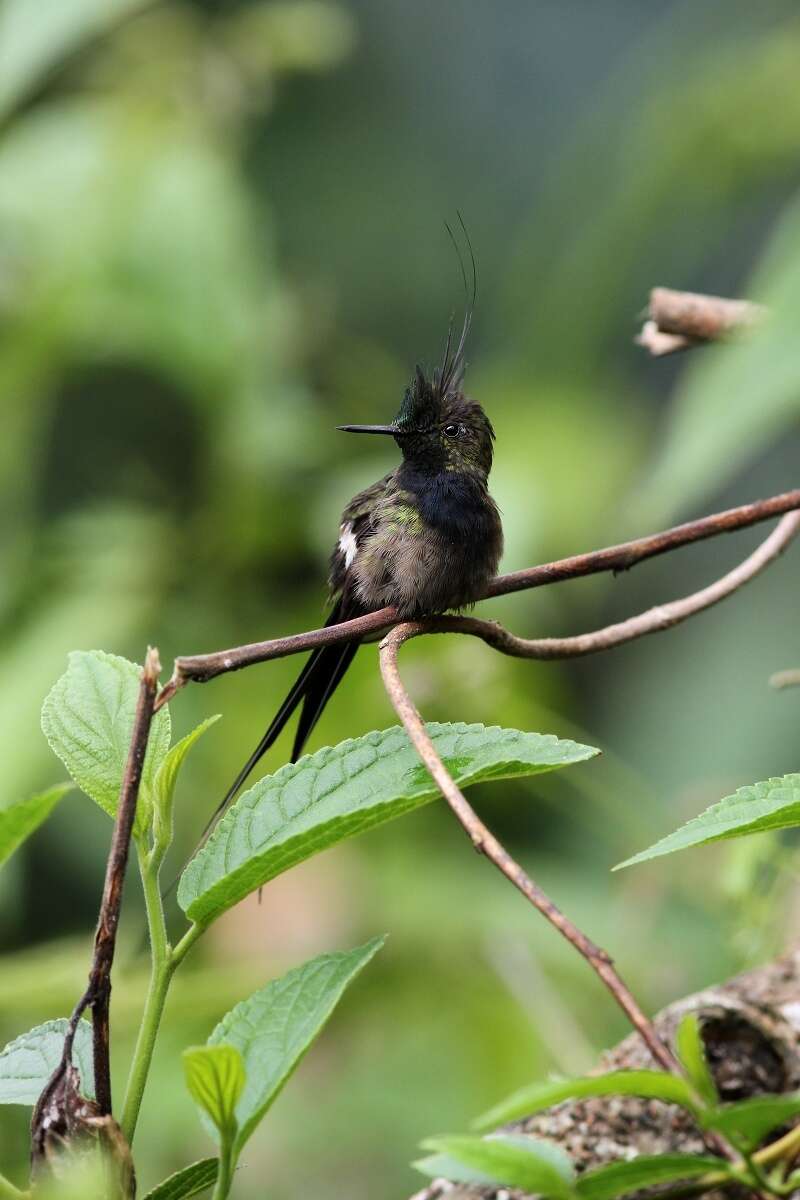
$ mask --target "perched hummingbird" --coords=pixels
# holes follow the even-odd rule
[[[486,486],[493,459],[494,429],[480,405],[463,395],[464,349],[472,312],[468,311],[456,349],[449,334],[442,364],[429,377],[419,366],[391,425],[341,425],[341,431],[393,436],[402,454],[400,466],[353,498],[342,513],[338,540],[330,559],[329,582],[332,607],[326,625],[332,625],[392,604],[405,620],[462,608],[478,600],[497,567],[504,543],[499,512]],[[275,740],[297,707],[302,705],[290,761],[298,759],[319,717],[354,658],[359,642],[353,641],[315,649],[255,750],[235,779],[217,812],[222,811]]]

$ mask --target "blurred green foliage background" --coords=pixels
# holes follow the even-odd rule
[[[37,725],[40,703],[72,648],[101,648],[140,659],[148,640],[172,657],[315,626],[321,620],[326,559],[343,502],[395,462],[395,448],[342,438],[337,423],[389,419],[416,360],[435,362],[462,294],[458,267],[442,223],[461,209],[476,250],[481,284],[467,387],[488,408],[498,436],[493,485],[507,530],[506,570],[584,549],[797,485],[800,273],[800,23],[793,0],[676,0],[670,3],[490,0],[252,0],[0,0],[0,803],[61,778]],[[581,1071],[625,1026],[593,978],[470,848],[445,811],[434,807],[306,864],[221,920],[176,979],[135,1149],[142,1186],[210,1149],[181,1080],[179,1049],[204,1037],[230,1004],[302,958],[388,930],[392,936],[253,1141],[235,1188],[241,1199],[400,1197],[417,1187],[408,1163],[422,1134],[463,1126],[504,1091],[552,1070]],[[778,949],[791,930],[791,878],[780,870],[781,845],[762,838],[610,876],[609,867],[742,783],[797,769],[797,699],[767,689],[770,672],[796,663],[800,557],[795,552],[727,604],[670,633],[574,664],[523,664],[461,639],[433,639],[404,650],[407,678],[426,717],[510,724],[579,738],[604,748],[603,759],[549,779],[476,791],[479,808],[565,909],[610,950],[646,1005],[655,1006]],[[84,981],[110,825],[87,799],[73,794],[0,876],[0,1041],[70,1009]],[[621,575],[496,600],[490,612],[526,635],[578,633],[701,586],[745,555],[764,533],[757,530],[692,548]],[[298,667],[289,659],[185,691],[172,708],[178,734],[212,711],[225,716],[191,758],[179,797],[180,846],[186,853]],[[776,308],[772,325],[750,342],[652,363],[631,342],[652,284],[751,296]],[[112,1009],[119,1086],[147,977],[138,881],[131,878]],[[316,746],[394,722],[366,647],[314,735]],[[21,1182],[27,1157],[27,1111],[0,1111],[0,1163]]]

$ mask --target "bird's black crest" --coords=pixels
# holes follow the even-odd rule
[[[457,216],[470,254],[472,278],[471,295],[463,256],[449,223],[444,225],[457,254],[466,296],[465,313],[458,341],[454,347],[452,321],[449,328],[442,364],[428,376],[421,366],[417,365],[412,383],[406,390],[401,408],[395,421],[398,430],[419,430],[429,428],[439,420],[445,402],[461,392],[465,368],[465,350],[477,297],[477,269],[472,245],[460,211]]]

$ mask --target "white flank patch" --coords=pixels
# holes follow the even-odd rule
[[[345,558],[345,566],[348,570],[355,557],[358,549],[355,536],[352,531],[352,525],[348,523],[342,525],[340,530],[339,547]]]

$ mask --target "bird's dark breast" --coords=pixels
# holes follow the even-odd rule
[[[495,574],[502,550],[502,530],[498,511],[482,482],[468,475],[449,473],[424,481],[407,481],[422,525],[420,537],[422,545],[419,553],[411,556],[412,588],[400,588],[400,607],[405,617],[465,607],[480,597],[488,580]]]

